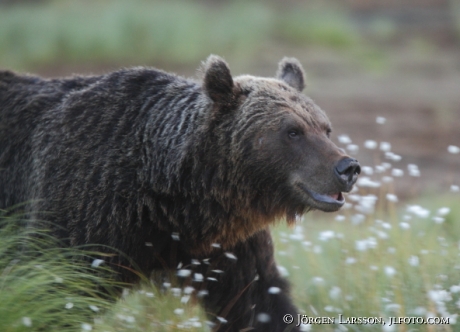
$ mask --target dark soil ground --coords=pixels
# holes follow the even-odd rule
[[[412,163],[418,165],[422,177],[414,179],[406,176],[395,184],[398,195],[408,197],[422,193],[447,193],[452,184],[460,185],[460,154],[451,154],[446,150],[449,145],[460,146],[460,50],[455,48],[401,47],[392,47],[390,51],[381,50],[373,61],[352,52],[334,52],[323,50],[294,49],[290,48],[287,54],[282,47],[266,50],[248,62],[228,59],[234,74],[250,73],[256,75],[273,76],[277,63],[284,55],[295,56],[303,63],[308,75],[308,85],[306,92],[329,115],[334,127],[334,141],[341,134],[347,134],[360,149],[356,157],[365,165],[372,165],[376,154],[362,147],[365,140],[370,140],[390,142],[394,153],[402,156],[402,160],[394,163],[394,167],[402,169],[407,173],[407,164]],[[88,65],[84,66],[57,66],[50,68],[41,68],[36,72],[45,76],[58,76],[76,73],[82,74],[106,72],[117,68],[119,65]],[[196,67],[175,67],[165,64],[155,64],[155,66],[187,76],[196,76]],[[375,122],[377,117],[386,117],[386,123],[382,125]],[[380,161],[386,161],[380,157]]]

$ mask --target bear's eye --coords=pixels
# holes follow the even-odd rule
[[[291,138],[296,138],[300,135],[299,131],[295,129],[292,129],[288,131],[288,136]]]
[[[327,137],[330,138],[330,135],[332,131],[331,129],[327,129],[326,132]]]

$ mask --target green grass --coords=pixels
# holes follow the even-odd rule
[[[312,13],[307,6],[300,5],[278,7],[261,1],[232,1],[213,4],[203,2],[179,0],[165,1],[156,0],[110,1],[49,1],[35,5],[11,6],[0,7],[0,66],[12,68],[32,68],[36,66],[76,63],[126,63],[133,62],[146,64],[166,62],[172,64],[195,64],[211,53],[223,54],[233,58],[248,58],[265,49],[267,45],[283,41],[297,47],[304,45],[313,46],[317,45],[343,49],[353,45],[357,36],[345,14],[337,10],[317,9]]]
[[[86,257],[91,257],[93,253],[75,249],[60,249],[58,242],[45,231],[38,231],[30,227],[25,227],[20,218],[3,215],[0,218],[0,331],[80,331],[82,323],[91,322],[95,310],[104,310],[111,306],[111,291],[114,285],[107,276],[111,273],[104,267],[92,268],[91,263],[82,259]]]
[[[103,264],[92,268],[92,257],[100,257],[101,253],[88,251],[83,248],[64,248],[45,230],[38,230],[32,227],[24,227],[24,223],[19,216],[8,216],[4,212],[0,216],[0,332],[37,331],[127,331],[175,331],[184,327],[189,331],[208,331],[205,315],[199,306],[191,306],[189,301],[190,295],[176,289],[160,292],[150,283],[146,282],[134,289],[125,289],[121,298],[117,294],[123,285],[114,281],[113,272]]]
[[[126,290],[126,295],[102,316],[96,319],[93,330],[101,332],[146,331],[165,332],[183,330],[196,332],[203,331],[210,331],[206,316],[200,306],[196,304],[190,304],[193,300],[191,294],[185,289],[175,288],[160,292],[152,283],[143,283],[141,286],[130,291]]]

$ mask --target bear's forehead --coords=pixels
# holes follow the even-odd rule
[[[284,82],[274,78],[264,78],[245,75],[247,76],[240,76],[235,78],[235,82],[239,84],[242,91],[252,97],[254,103],[261,103],[262,105],[273,106],[270,111],[279,113],[279,117],[290,113],[303,120],[311,126],[322,128],[326,128],[330,127],[330,122],[324,111],[320,108],[307,96],[291,87]]]

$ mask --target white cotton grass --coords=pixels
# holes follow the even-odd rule
[[[93,329],[91,324],[86,323],[82,323],[81,326],[81,330],[84,331],[92,331],[92,329]]]
[[[225,255],[228,259],[233,260],[235,260],[236,262],[237,258],[234,254],[230,252],[226,252]]]
[[[387,194],[386,195],[386,199],[391,202],[395,203],[398,202],[398,197],[394,194],[389,193]]]
[[[341,298],[342,292],[341,288],[337,286],[333,286],[329,291],[329,297],[333,300],[339,300]]]
[[[320,232],[318,239],[321,241],[327,241],[334,238],[335,236],[335,232],[330,230],[328,230]]]
[[[273,286],[269,288],[268,291],[269,294],[277,294],[281,293],[281,289],[278,287]]]
[[[397,272],[395,268],[391,266],[385,266],[384,268],[384,272],[387,277],[391,277],[390,278],[395,276]]]
[[[339,142],[339,143],[344,144],[351,144],[352,142],[349,136],[344,134],[340,135],[337,138]]]
[[[186,278],[190,276],[192,272],[191,270],[187,269],[179,269],[177,272],[177,276],[182,278]]]
[[[94,259],[91,265],[91,267],[95,268],[100,266],[100,265],[104,263],[104,260],[100,259]]]
[[[378,144],[376,141],[372,140],[366,140],[364,143],[364,147],[368,149],[373,150],[377,148]]]
[[[460,148],[458,146],[450,145],[449,145],[447,149],[448,152],[452,154],[459,154],[460,152]]]
[[[357,154],[359,150],[359,146],[355,144],[349,144],[346,146],[346,150],[351,154]]]
[[[453,317],[451,313],[460,309],[460,285],[454,273],[445,272],[440,261],[457,262],[447,271],[460,271],[460,241],[453,245],[452,238],[445,235],[445,224],[457,216],[456,210],[447,204],[435,206],[436,202],[420,203],[415,199],[407,200],[405,195],[410,188],[404,187],[405,192],[399,192],[402,186],[416,186],[422,175],[421,168],[415,163],[405,163],[405,157],[392,151],[392,144],[384,140],[369,139],[360,144],[361,150],[356,146],[356,152],[370,156],[365,164],[361,164],[361,173],[353,191],[345,195],[347,206],[331,217],[334,223],[322,222],[320,218],[306,216],[303,224],[293,228],[282,237],[279,259],[295,275],[302,271],[307,275],[307,297],[315,299],[321,297],[312,303],[305,301],[301,310],[312,316],[328,315],[347,312],[350,308],[359,308],[364,301],[367,309],[361,309],[360,316],[380,316],[382,309],[387,315],[398,316],[399,312],[412,313],[426,311],[438,316]],[[439,302],[433,307],[430,302],[435,294],[430,297],[418,295],[427,289],[442,290],[431,286],[437,282],[451,294],[452,300],[443,302],[444,308]],[[362,287],[356,280],[366,280],[371,288],[385,297],[387,301],[380,307],[375,305],[375,294],[357,296],[348,290]],[[408,278],[414,281],[414,292],[401,291],[396,285],[404,284]],[[346,147],[354,145],[347,135],[338,141]],[[452,195],[460,191],[456,182],[450,188]],[[303,257],[304,264],[299,264],[298,257]],[[299,248],[298,255],[293,247]],[[354,278],[348,278],[348,274],[352,274]],[[421,276],[428,279],[420,280]],[[368,160],[374,160],[376,165]]]
[[[23,325],[27,327],[32,327],[32,321],[30,317],[25,316],[24,318],[23,316],[21,320]]]
[[[380,150],[382,151],[389,152],[391,149],[391,143],[387,142],[380,142]]]

